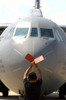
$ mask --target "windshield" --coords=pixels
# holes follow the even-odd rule
[[[38,35],[38,31],[37,28],[33,28],[32,27],[30,36],[35,37],[39,36]]]
[[[40,28],[41,37],[48,37],[52,38],[53,37],[53,33],[52,29],[50,29]]]
[[[28,28],[17,28],[15,34],[15,36],[24,37],[22,36],[27,36],[28,32]]]

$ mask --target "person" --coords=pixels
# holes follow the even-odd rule
[[[32,62],[31,64],[25,72],[24,75],[24,81],[25,95],[24,100],[40,100],[40,95],[42,82],[42,73],[37,64],[34,63],[36,62]],[[37,71],[39,76],[38,80],[37,77],[37,76],[35,72],[32,72],[30,73],[31,70],[34,65],[35,65]]]

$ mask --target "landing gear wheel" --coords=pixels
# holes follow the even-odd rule
[[[7,90],[3,92],[3,96],[6,97],[8,97],[8,90]]]
[[[60,99],[64,99],[65,97],[65,96],[63,92],[64,91],[59,91],[59,97]]]

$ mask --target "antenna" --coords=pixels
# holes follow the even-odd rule
[[[40,0],[36,0],[35,3],[35,9],[40,9]]]

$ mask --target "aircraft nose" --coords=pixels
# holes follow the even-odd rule
[[[32,43],[32,48],[31,46],[30,51],[32,51],[33,56],[36,57],[40,56],[41,55],[46,55],[48,52],[53,51],[53,46],[54,40],[50,40],[42,39],[44,40],[36,39],[38,40],[33,40]]]
[[[43,55],[49,51],[52,47],[51,43],[54,41],[50,41],[45,39],[42,40],[37,38],[32,39],[34,38],[29,38],[24,40],[22,39],[21,38],[18,44],[16,41],[16,51],[21,55],[25,57],[28,53],[35,57],[37,57],[41,55]]]
[[[46,40],[35,39],[30,41],[29,39],[29,42],[26,43],[29,45],[25,45],[26,47],[26,49],[25,49],[27,53],[29,53],[35,57],[45,54],[43,53],[46,52],[46,47],[47,49],[50,44],[50,42]]]

